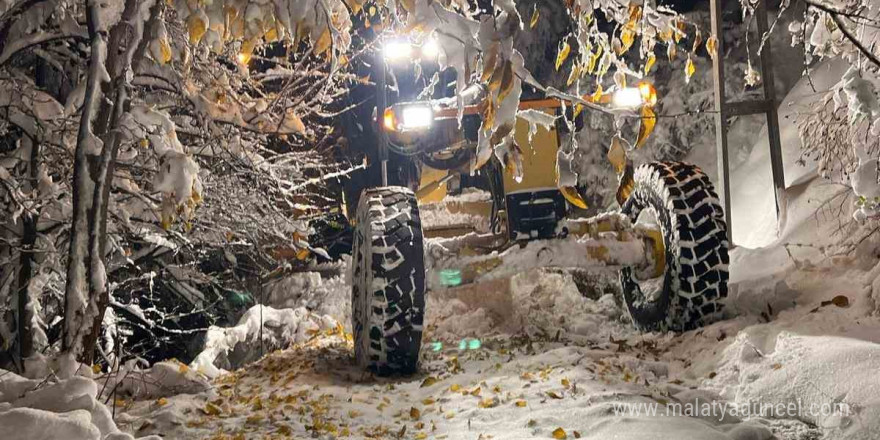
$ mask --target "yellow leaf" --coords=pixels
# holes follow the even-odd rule
[[[617,52],[618,55],[621,55],[627,51],[633,45],[635,37],[635,31],[627,25],[621,33],[620,40],[621,38],[621,45]]]
[[[101,372],[101,366],[97,364],[93,364],[91,368],[93,373],[96,374],[100,374]]]
[[[647,106],[642,106],[640,113],[640,126],[638,136],[635,147],[640,148],[644,145],[650,135],[653,131],[656,124],[657,117],[651,107],[646,105]]]
[[[497,62],[499,51],[499,46],[497,43],[493,43],[488,50],[488,52],[483,60],[483,72],[481,76],[481,81],[484,82],[488,81],[493,75]]]
[[[435,403],[435,400],[432,398],[427,398],[422,400],[423,405],[427,405],[425,406],[431,405]]]
[[[634,173],[632,162],[628,160],[624,170],[623,174],[619,175],[619,183],[616,195],[616,200],[621,207],[629,197],[635,186],[633,177]]]
[[[689,54],[686,64],[685,68],[686,82],[687,83],[689,83],[690,79],[695,72],[696,70],[695,65],[692,59]]]
[[[162,397],[156,400],[156,404],[159,406],[163,406],[167,404],[168,402],[166,398]]]
[[[580,195],[576,188],[572,186],[564,186],[559,188],[560,191],[566,200],[573,205],[581,209],[587,209],[588,207],[586,202]]]
[[[615,136],[611,141],[611,145],[607,154],[607,158],[612,165],[615,171],[619,175],[623,173],[627,160],[627,154],[625,149],[622,144],[621,138],[619,136]]]
[[[702,43],[702,35],[699,29],[698,28],[695,32],[693,45],[692,48],[692,53],[696,53],[697,50]]]
[[[567,388],[570,387],[570,382],[567,378],[563,378],[562,380],[561,378],[561,385]]]
[[[559,50],[555,63],[555,69],[558,71],[561,66],[566,60],[570,54],[571,48],[567,40],[563,42],[563,44]]]
[[[554,439],[561,440],[567,439],[567,435],[565,431],[565,430],[560,427],[551,432]]]
[[[525,407],[527,406],[527,402],[524,400],[519,400],[515,402],[516,407]]]
[[[642,7],[636,4],[631,4],[629,11],[629,20],[627,24],[634,27],[641,18],[642,16]]]
[[[537,8],[537,4],[536,2],[535,7],[533,13],[530,20],[530,29],[534,29],[536,26],[538,22],[539,18],[539,12]]]
[[[581,69],[579,64],[575,64],[572,68],[569,76],[567,82],[567,86],[571,86],[580,75],[580,73]]]
[[[239,53],[237,56],[238,62],[243,65],[247,65],[250,61],[256,46],[256,41],[252,39],[248,39],[243,41],[242,41]]]
[[[433,385],[437,383],[437,378],[432,376],[429,376],[423,380],[420,386],[420,388],[428,387]]]
[[[303,249],[298,249],[296,253],[296,259],[300,261],[303,261],[307,259],[311,253],[309,249],[305,248],[301,248]]]
[[[215,405],[212,403],[208,402],[202,410],[205,414],[213,416],[219,415],[221,412],[220,408]]]
[[[490,96],[485,102],[486,102],[485,108],[483,114],[483,120],[482,129],[486,132],[491,131],[494,125],[496,113],[495,105],[493,101]],[[479,165],[482,166],[482,164]]]
[[[848,297],[843,295],[837,295],[830,300],[830,303],[838,307],[845,308],[849,307],[850,303]]]
[[[512,63],[513,62],[507,61],[504,66],[502,76],[501,84],[501,88],[498,95],[498,102],[500,103],[505,100],[505,99],[513,89],[514,81],[515,75],[514,77]]]
[[[161,216],[160,222],[160,226],[163,230],[167,231],[170,230],[173,223],[173,215],[164,213]]]
[[[180,374],[184,374],[188,372],[189,371],[189,367],[186,364],[180,363],[178,369]]]
[[[421,413],[419,409],[414,407],[411,407],[410,411],[410,415],[411,419],[415,420],[419,420],[421,415]]]
[[[564,397],[558,393],[554,391],[549,391],[546,393],[548,397],[555,399],[561,399]]]
[[[592,74],[596,67],[598,61],[603,51],[603,46],[599,45],[595,53],[590,56],[588,61],[587,68],[588,73]]]
[[[603,94],[603,89],[601,84],[598,84],[597,87],[596,91],[592,94],[590,98],[591,102],[596,103],[600,102],[602,98]]]
[[[186,23],[190,41],[193,44],[198,44],[207,30],[205,22],[200,15],[193,13],[186,18]]]
[[[648,75],[656,61],[656,57],[654,53],[650,53],[647,58],[645,65],[644,70],[645,75]]]
[[[427,438],[427,434],[423,432],[418,432],[414,437],[415,440],[423,440]]]
[[[278,40],[278,36],[279,34],[276,28],[272,27],[264,34],[264,38],[266,42],[273,42]]]
[[[292,429],[288,426],[290,425],[282,424],[278,427],[277,433],[284,436],[289,437],[292,435]]]
[[[481,400],[478,406],[481,408],[491,408],[497,406],[499,402],[497,398],[487,398]]]
[[[493,71],[491,75],[487,86],[490,93],[493,93],[501,89],[503,79],[504,75],[504,71],[507,64],[508,63],[504,63],[504,66],[496,67]]]
[[[163,65],[171,61],[172,54],[171,48],[166,38],[162,38],[158,40],[160,52],[160,56],[159,63]]]
[[[678,31],[674,33],[674,38],[676,42],[679,42],[681,39],[686,33],[685,34],[686,28],[686,24],[682,21],[680,21],[676,20],[675,25]]]
[[[481,392],[481,387],[478,387],[476,388],[470,392],[471,395],[476,396],[480,396]]]
[[[315,43],[314,50],[316,54],[321,55],[329,51],[332,43],[331,35],[329,27],[325,28]]]
[[[449,389],[452,392],[458,392],[461,390],[461,386],[458,384],[452,384]]]
[[[715,35],[709,37],[706,43],[706,49],[713,61],[717,55],[717,49],[718,41]]]

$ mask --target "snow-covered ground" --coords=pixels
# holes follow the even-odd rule
[[[610,294],[584,298],[569,272],[537,269],[469,291],[431,292],[421,373],[415,377],[379,379],[353,366],[351,336],[327,314],[348,320],[344,279],[299,276],[282,284],[326,292],[327,304],[304,292],[290,293],[288,306],[296,305],[295,297],[319,314],[304,311],[272,319],[277,329],[294,328],[291,347],[271,353],[255,363],[216,378],[211,389],[151,394],[149,399],[117,398],[116,425],[136,436],[155,434],[170,438],[270,438],[511,439],[526,438],[760,440],[767,439],[880,439],[880,344],[880,322],[875,300],[880,299],[880,271],[870,238],[847,255],[831,255],[839,249],[827,243],[840,242],[838,216],[816,214],[816,209],[840,191],[819,179],[806,178],[788,190],[790,211],[780,239],[756,250],[738,246],[732,253],[729,319],[685,334],[638,334],[628,323],[625,313]],[[253,334],[251,312],[231,334]],[[866,229],[843,228],[855,241]],[[193,374],[194,369],[179,368],[171,373]],[[281,306],[280,292],[274,292],[275,305]]]
[[[412,378],[378,379],[353,366],[350,335],[327,314],[348,320],[344,279],[299,276],[283,285],[327,292],[328,303],[304,291],[294,295],[318,313],[263,310],[272,331],[295,344],[234,372],[218,376],[208,388],[198,373],[213,373],[198,362],[190,368],[172,363],[162,364],[120,385],[115,396],[106,393],[103,379],[76,378],[50,385],[4,373],[0,381],[0,438],[55,438],[97,438],[116,429],[106,420],[115,405],[115,426],[137,437],[155,434],[168,438],[432,438],[465,439],[483,438],[688,439],[748,440],[761,439],[877,439],[880,433],[880,381],[875,377],[880,365],[880,323],[875,300],[880,297],[879,266],[866,241],[852,255],[830,256],[831,233],[838,228],[837,216],[814,215],[816,207],[840,189],[814,178],[789,189],[789,214],[782,240],[760,249],[737,248],[732,252],[731,319],[685,334],[639,334],[629,326],[625,313],[610,294],[591,299],[582,297],[570,273],[537,269],[468,293],[437,292],[430,296],[422,373]],[[215,350],[253,339],[256,308],[234,329],[217,333]],[[293,298],[273,297],[276,305],[297,306]],[[144,391],[131,384],[158,383]]]

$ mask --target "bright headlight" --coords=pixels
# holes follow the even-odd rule
[[[635,87],[629,87],[618,90],[612,95],[612,106],[616,108],[633,108],[645,105],[651,107],[657,104],[658,99],[656,90],[650,82],[642,81]]]
[[[412,46],[408,41],[400,40],[389,40],[384,43],[383,50],[383,54],[386,59],[392,61],[411,57],[412,51]]]
[[[616,108],[632,108],[640,106],[643,102],[642,96],[638,88],[632,87],[625,88],[615,91],[612,97],[612,105]]]
[[[440,48],[438,41],[432,37],[426,38],[421,47],[421,54],[424,59],[434,60],[439,54]]]
[[[383,118],[383,123],[387,131],[404,132],[423,130],[430,127],[433,122],[433,111],[430,105],[418,104],[398,104],[386,109]]]
[[[427,106],[417,105],[406,106],[401,109],[401,116],[400,127],[405,130],[412,130],[430,127],[433,121],[433,113],[431,108]]]

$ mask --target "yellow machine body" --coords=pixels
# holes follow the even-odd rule
[[[507,170],[504,174],[504,189],[507,194],[519,191],[557,189],[556,162],[559,145],[557,132],[554,126],[548,129],[538,124],[537,131],[529,143],[529,122],[518,117],[515,129],[515,142],[522,150],[522,180],[517,183],[512,173]]]
[[[538,124],[537,131],[529,143],[529,122],[521,118],[517,118],[515,129],[515,142],[522,150],[522,179],[517,183],[512,172],[505,170],[503,177],[504,189],[506,194],[532,190],[545,190],[557,188],[556,162],[559,145],[557,132],[555,127],[547,128]],[[445,170],[437,170],[422,163],[421,168],[420,190],[417,195],[421,204],[441,202],[447,194],[447,186],[445,182],[439,183],[450,173]]]

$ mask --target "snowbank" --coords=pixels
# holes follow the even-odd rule
[[[138,399],[155,399],[180,394],[192,394],[208,390],[211,386],[207,380],[187,366],[176,361],[161,361],[146,369],[137,369],[132,361],[111,377],[106,388],[111,389],[115,388],[116,397],[130,397]]]
[[[746,333],[742,333],[726,350],[714,383],[723,385],[720,393],[738,405],[749,405],[753,408],[763,408],[766,417],[780,417],[795,418],[820,427],[825,433],[825,439],[846,439],[850,440],[875,439],[880,431],[880,380],[876,379],[880,367],[880,345],[855,339],[829,336],[805,336],[783,331],[772,341],[773,349],[769,352],[762,352],[763,341],[755,341]]]
[[[317,314],[331,316],[343,324],[346,329],[350,331],[351,315],[351,288],[344,277],[348,276],[350,257],[346,255],[335,267],[327,269],[342,275],[328,275],[321,272],[323,268],[319,266],[312,272],[298,272],[284,275],[282,278],[265,283],[265,305],[278,309],[292,309],[303,307]]]
[[[135,439],[132,435],[121,432],[113,420],[110,410],[96,397],[98,393],[98,384],[91,379],[79,376],[55,382],[26,379],[11,372],[0,370],[0,438],[7,440],[65,439],[72,440],[114,440]],[[143,437],[143,439],[158,440],[158,436]]]
[[[613,293],[615,278],[593,280],[595,287],[600,290],[595,300],[586,298],[579,290],[571,273],[564,271],[537,269],[518,273],[512,277],[477,283],[448,290],[431,291],[427,298],[426,312],[430,338],[447,341],[470,337],[482,338],[499,335],[528,335],[534,337],[553,337],[576,342],[607,340],[611,336],[619,338],[635,334],[634,330],[622,319],[623,311],[615,301]],[[606,290],[602,293],[602,284]]]
[[[253,357],[252,351],[261,350],[260,343],[265,344],[267,353],[272,349],[306,341],[322,330],[334,329],[341,327],[340,323],[330,316],[314,314],[303,307],[292,309],[278,309],[256,305],[246,312],[235,327],[225,328],[211,326],[208,331],[205,348],[189,366],[210,378],[218,377],[223,371],[214,364],[221,358],[237,348],[250,352],[244,357]],[[261,328],[263,340],[260,342]]]

